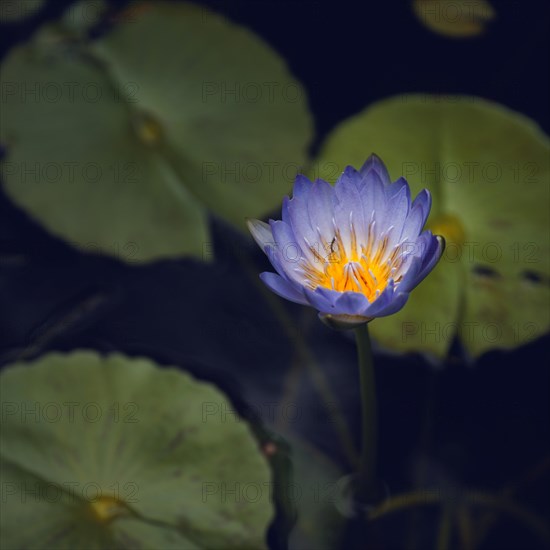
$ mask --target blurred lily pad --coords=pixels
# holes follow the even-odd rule
[[[291,534],[289,545],[290,550],[301,550],[312,548],[319,550],[328,550],[339,547],[342,541],[346,521],[337,510],[336,505],[338,494],[338,482],[342,475],[340,469],[327,457],[314,447],[308,444],[304,439],[286,434],[292,445],[292,456],[296,482],[292,487],[293,491],[291,497],[295,500],[297,508],[297,522]]]
[[[186,3],[144,2],[120,13],[112,30],[96,40],[82,42],[66,22],[43,28],[30,43],[12,49],[2,65],[4,100],[0,139],[8,152],[1,167],[6,190],[9,196],[53,233],[81,246],[92,244],[105,254],[131,245],[133,262],[188,255],[208,259],[205,249],[209,240],[207,217],[209,211],[244,229],[244,214],[260,217],[278,206],[304,160],[313,129],[303,87],[293,80],[281,58],[251,32],[203,8]]]
[[[495,11],[487,0],[477,0],[473,2],[469,0],[413,0],[413,9],[419,20],[428,28],[436,33],[455,38],[466,38],[482,34],[485,30],[486,24],[495,18]]]
[[[474,97],[405,95],[379,102],[337,127],[326,141],[312,170],[313,174],[333,181],[348,163],[359,167],[371,152],[376,152],[387,164],[393,180],[403,175],[409,182],[414,194],[427,187],[433,194],[433,207],[427,226],[447,239],[447,248],[439,265],[411,295],[409,302],[400,313],[372,322],[372,334],[386,347],[398,351],[421,351],[444,358],[456,334],[471,355],[476,356],[492,348],[511,348],[531,340],[547,332],[550,326],[550,315],[547,305],[550,299],[550,251],[547,209],[550,197],[550,143],[547,136],[529,119],[502,106]]]
[[[0,452],[4,506],[1,516],[2,548],[266,548],[266,531],[273,517],[273,507],[269,497],[270,469],[248,424],[222,411],[233,411],[230,402],[215,388],[175,369],[161,369],[147,359],[130,359],[118,354],[102,357],[91,351],[80,351],[69,354],[51,353],[29,364],[19,363],[6,368],[1,375],[3,423]]]

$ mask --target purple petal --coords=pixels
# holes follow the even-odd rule
[[[442,236],[434,236],[430,231],[426,231],[420,236],[428,239],[428,245],[425,254],[424,253],[422,266],[416,280],[416,286],[431,272],[443,254],[445,247],[445,242]]]
[[[385,186],[386,195],[389,200],[393,197],[397,195],[403,188],[406,188],[408,192],[410,199],[410,189],[407,181],[402,176],[394,182],[390,184]]]
[[[397,195],[391,198],[391,202],[388,203],[388,208],[385,219],[380,221],[384,227],[380,228],[385,232],[391,227],[393,227],[388,236],[388,244],[387,242],[388,251],[392,251],[395,246],[398,245],[402,237],[403,229],[410,211],[410,193],[407,185],[400,189]]]
[[[420,255],[412,258],[409,262],[404,262],[407,264],[401,272],[405,271],[401,280],[397,285],[399,292],[410,292],[416,285],[417,278],[420,271],[422,267],[423,259]]]
[[[374,237],[378,237],[384,228],[384,223],[386,215],[386,200],[383,181],[380,178],[374,171],[370,171],[363,181],[363,187],[361,193],[361,202],[365,224],[368,228],[369,224],[374,220]]]
[[[351,170],[347,170],[335,184],[335,194],[337,203],[334,209],[334,215],[335,223],[341,235],[348,257],[351,253],[351,238],[352,226],[358,236],[365,235],[367,228],[365,222],[361,200],[361,194],[356,184],[357,182]]]
[[[413,202],[411,210],[417,208],[422,210],[423,220],[422,228],[424,225],[429,215],[431,209],[432,201],[431,193],[427,189],[423,189],[417,196]]]
[[[265,253],[266,245],[273,245],[274,239],[271,228],[268,224],[259,220],[253,219],[247,219],[247,225],[250,232],[256,242]]]
[[[372,309],[366,310],[365,315],[369,317],[384,317],[395,313],[402,309],[408,300],[409,293],[404,292],[402,293],[394,293],[391,300],[382,300],[378,303],[381,297],[373,304]]]
[[[420,234],[425,222],[425,217],[422,205],[413,203],[409,214],[402,228],[401,241],[416,241],[416,240]]]
[[[279,274],[295,282],[301,283],[302,279],[300,266],[303,258],[303,255],[290,226],[283,221],[276,221],[270,220],[270,224],[275,242],[274,247],[266,247],[266,252],[270,260]]]
[[[444,241],[431,233],[430,231],[426,231],[418,237],[414,247],[414,257],[406,269],[403,279],[399,282],[399,291],[410,292],[431,272],[440,258],[444,248]]]
[[[299,287],[284,279],[275,273],[265,272],[260,274],[260,278],[268,288],[278,295],[290,301],[304,305],[308,305],[308,301],[306,300],[302,290]]]
[[[319,239],[316,232],[311,225],[308,212],[308,205],[306,201],[303,197],[294,197],[292,200],[285,197],[283,201],[283,221],[288,224],[291,228],[296,242],[304,256],[311,262],[315,262],[315,256],[310,248],[320,250]]]
[[[351,166],[347,166],[339,177],[334,185],[335,189],[341,186],[349,186],[358,187],[362,179],[361,175],[355,168]]]
[[[296,245],[296,240],[293,232],[290,225],[284,221],[280,220],[269,220],[269,224],[273,234],[274,240],[279,247],[283,248],[290,244]]]
[[[306,199],[310,191],[313,184],[307,177],[299,173],[296,177],[293,189],[293,198],[300,197]]]
[[[332,221],[334,213],[335,195],[334,188],[328,182],[319,179],[314,182],[308,198],[308,211],[311,225],[317,234],[317,238],[323,237],[326,242],[330,243],[334,235],[334,229]]]
[[[361,293],[348,291],[341,294],[341,296],[336,300],[335,309],[335,314],[359,315],[363,315],[370,305],[368,300],[365,295]]]
[[[388,284],[377,299],[373,301],[365,311],[363,315],[370,317],[378,317],[385,316],[400,310],[406,302],[408,298],[408,293],[404,292],[396,292],[396,286],[392,278]]]
[[[339,292],[321,287],[317,287],[314,291],[308,288],[304,288],[305,295],[310,305],[319,311],[325,313],[333,313],[336,301],[341,293]]]
[[[329,314],[338,315],[342,314],[351,315],[362,315],[364,310],[368,309],[369,303],[367,299],[363,294],[349,291],[345,292],[341,292],[321,287],[319,287],[314,290],[306,289],[305,294],[310,304],[323,314]]]
[[[385,165],[381,159],[375,154],[371,154],[360,170],[360,175],[365,176],[371,172],[376,173],[384,185],[390,184],[391,182],[389,174]]]

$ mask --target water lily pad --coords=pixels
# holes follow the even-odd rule
[[[207,213],[212,212],[243,229],[245,216],[260,216],[277,207],[304,160],[313,128],[303,89],[291,76],[280,57],[252,33],[203,8],[184,3],[153,2],[133,4],[129,10],[120,14],[112,31],[92,42],[80,43],[71,28],[57,25],[43,28],[30,43],[11,50],[2,66],[5,96],[0,140],[8,151],[1,168],[6,190],[9,196],[53,233],[81,246],[92,244],[106,254],[131,246],[133,262],[188,255],[208,259],[205,249],[209,240]]]
[[[359,166],[371,152],[376,152],[387,163],[393,180],[403,175],[409,182],[414,194],[427,187],[433,194],[433,207],[427,226],[446,237],[447,249],[438,267],[412,294],[410,301],[400,313],[371,323],[372,333],[386,347],[401,351],[424,351],[439,357],[444,357],[456,333],[473,357],[493,347],[511,348],[544,334],[550,328],[550,316],[547,306],[550,296],[549,233],[547,206],[549,202],[550,144],[547,136],[530,120],[501,106],[475,97],[406,95],[379,102],[336,128],[324,145],[311,173],[333,181],[346,164]]]
[[[130,359],[118,354],[102,357],[93,352],[79,351],[69,354],[51,353],[32,363],[12,365],[1,373],[3,424],[0,451],[3,498],[1,525],[2,548],[266,548],[266,531],[273,517],[273,508],[270,498],[270,469],[247,423],[237,419],[227,398],[212,386],[174,369],[161,369],[146,359]]]
[[[465,38],[482,34],[485,30],[486,24],[495,17],[495,11],[487,0],[477,0],[473,3],[469,0],[413,0],[413,9],[419,20],[428,28],[436,33],[455,38]]]

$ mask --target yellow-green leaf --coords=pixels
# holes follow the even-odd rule
[[[85,248],[95,247],[106,253],[131,247],[133,262],[188,255],[204,259],[209,239],[207,216],[209,211],[244,229],[245,216],[260,217],[279,205],[304,161],[313,126],[302,86],[293,79],[279,56],[251,32],[203,8],[186,3],[148,2],[135,4],[120,15],[112,31],[92,42],[81,42],[67,23],[43,28],[30,43],[13,49],[2,64],[4,98],[0,139],[8,153],[1,166],[6,191],[13,200],[55,234]]]
[[[413,9],[418,19],[429,29],[439,34],[454,38],[466,38],[482,34],[485,30],[486,26],[495,16],[494,10],[487,0],[477,0],[473,2],[469,0],[413,0]]]
[[[550,196],[550,143],[547,136],[530,120],[501,106],[476,97],[450,96],[443,99],[434,96],[404,95],[379,102],[337,127],[326,141],[312,170],[312,174],[334,181],[346,164],[360,166],[371,152],[377,153],[388,166],[393,180],[403,175],[408,181],[414,194],[427,187],[433,195],[433,207],[427,226],[446,237],[447,248],[439,266],[414,290],[408,303],[398,314],[371,323],[373,335],[386,347],[403,351],[423,351],[442,358],[446,353],[456,333],[466,348],[474,357],[491,348],[511,348],[544,334],[550,328],[550,314],[547,306],[550,299],[550,262],[549,225],[547,212]]]
[[[51,353],[31,363],[19,363],[6,367],[0,376],[2,419],[0,439],[0,470],[3,496],[0,536],[2,548],[66,549],[155,548],[266,548],[266,530],[275,515],[270,497],[271,471],[248,424],[233,413],[229,400],[210,384],[197,381],[187,374],[172,368],[160,368],[148,359],[128,358],[118,354],[103,357],[92,351],[79,351],[68,354]]]

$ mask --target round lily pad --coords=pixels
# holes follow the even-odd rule
[[[178,370],[158,367],[148,359],[132,359],[116,354],[103,357],[91,351],[79,351],[68,354],[51,353],[31,363],[19,363],[8,367],[1,373],[2,421],[0,453],[3,499],[1,521],[2,548],[265,548],[267,529],[274,515],[270,494],[271,480],[270,468],[247,423],[236,416],[228,399],[210,384],[198,381]]]
[[[434,32],[453,38],[466,38],[482,34],[485,30],[486,24],[495,17],[495,11],[487,0],[477,0],[473,2],[469,0],[413,0],[413,9],[418,19],[428,28]]]
[[[414,194],[427,187],[433,195],[433,205],[427,226],[447,239],[447,248],[438,266],[412,293],[409,301],[402,311],[386,318],[375,320],[371,325],[373,335],[386,347],[400,351],[423,351],[439,357],[445,356],[456,334],[471,355],[476,356],[492,348],[512,348],[546,333],[550,326],[550,315],[547,305],[550,299],[549,226],[547,212],[550,196],[550,143],[548,137],[529,119],[504,107],[476,97],[405,95],[379,102],[337,127],[326,141],[312,170],[313,174],[334,181],[346,164],[360,166],[371,152],[375,152],[385,161],[394,180],[403,175],[408,181]]]
[[[134,3],[118,16],[111,31],[93,41],[82,41],[66,23],[43,28],[30,43],[12,49],[2,65],[5,97],[0,139],[7,152],[1,168],[7,194],[51,232],[75,244],[136,262],[189,255],[203,259],[211,258],[206,213],[211,212],[244,229],[244,215],[260,217],[278,206],[304,161],[313,128],[303,88],[293,79],[281,58],[256,35],[203,8],[185,3]],[[131,250],[131,254],[120,254],[120,250]]]

